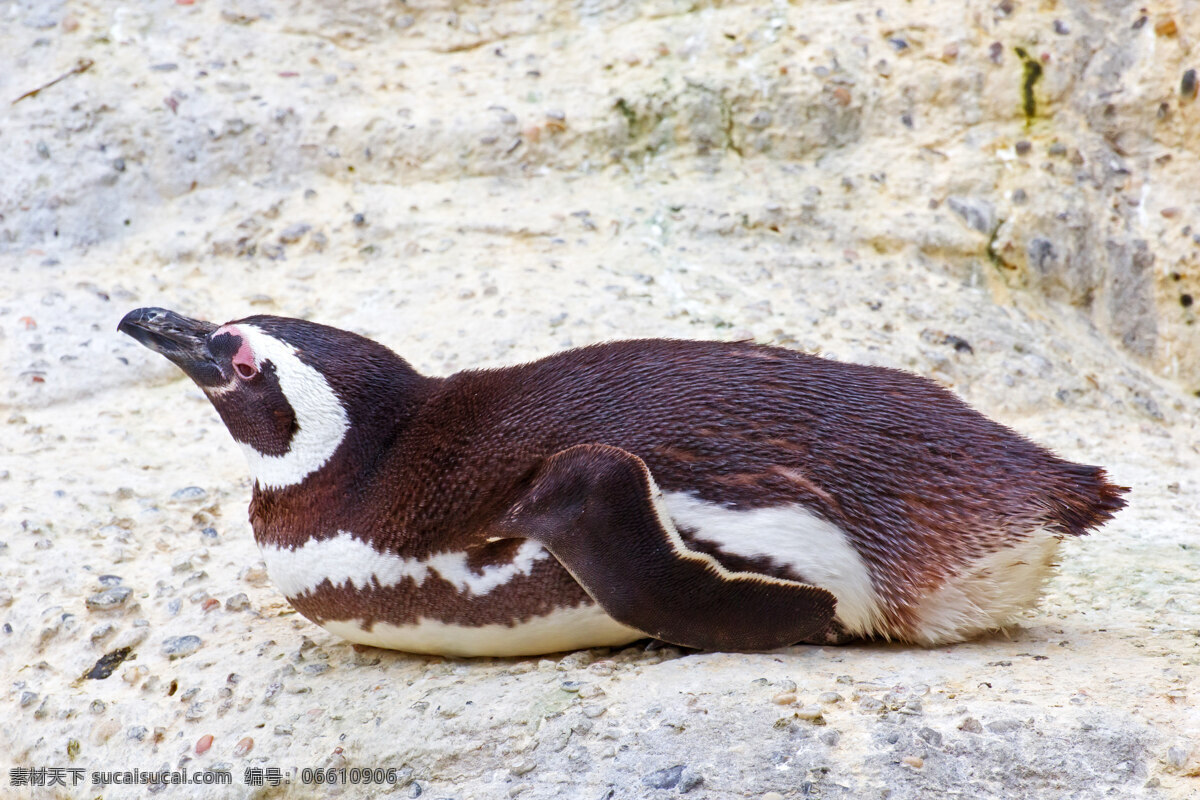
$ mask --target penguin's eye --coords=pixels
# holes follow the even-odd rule
[[[257,371],[253,365],[243,362],[237,362],[234,365],[236,371],[239,376],[244,379],[249,379],[254,377],[257,373]]]

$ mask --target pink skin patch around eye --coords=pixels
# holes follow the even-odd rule
[[[226,333],[238,337],[241,341],[239,348],[232,359],[232,366],[244,377],[249,377],[258,371],[256,359],[248,341],[235,326],[223,326],[214,332],[214,336]]]

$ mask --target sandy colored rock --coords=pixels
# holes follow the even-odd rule
[[[0,664],[7,678],[0,746],[9,767],[229,770],[233,787],[190,786],[193,797],[265,797],[252,770],[279,768],[299,785],[301,768],[379,768],[394,797],[634,797],[687,790],[690,797],[930,797],[951,789],[978,797],[1189,797],[1197,792],[1200,599],[1197,298],[1200,294],[1200,127],[1192,44],[1200,31],[1185,5],[907,4],[498,3],[494,4],[221,1],[156,5],[13,3],[0,12],[0,99],[4,100],[0,233]],[[1074,460],[1106,465],[1132,504],[1099,534],[1067,543],[1042,605],[1011,632],[935,651],[881,644],[736,655],[628,648],[521,660],[432,659],[347,645],[298,617],[267,580],[245,518],[249,489],[243,461],[205,398],[168,364],[114,332],[121,315],[146,304],[220,321],[262,312],[308,317],[377,337],[429,374],[511,363],[597,340],[645,336],[747,338],[918,372],[949,386],[976,407]],[[80,677],[122,647],[133,653],[102,680]],[[790,692],[826,723],[817,726],[771,699]],[[81,789],[19,789],[36,798],[86,796]],[[359,784],[340,796],[372,796]]]

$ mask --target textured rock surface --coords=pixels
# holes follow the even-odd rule
[[[192,787],[190,796],[279,796],[244,784],[245,768],[395,767],[394,796],[462,797],[925,797],[956,791],[983,797],[1186,797],[1200,792],[1200,581],[1197,297],[1200,293],[1200,113],[1195,105],[1196,23],[1185,7],[1003,3],[993,5],[592,3],[447,4],[206,2],[100,7],[71,2],[10,4],[0,11],[0,97],[6,104],[68,72],[70,76],[5,108],[0,156],[0,665],[6,678],[0,767],[232,769],[235,789]],[[266,580],[245,520],[246,470],[207,402],[169,366],[113,331],[125,310],[150,303],[220,320],[260,311],[312,317],[380,338],[429,373],[512,362],[598,339],[639,336],[748,337],[921,372],[949,385],[981,409],[1078,461],[1107,464],[1133,504],[1100,534],[1068,545],[1041,609],[1010,634],[934,651],[878,645],[743,655],[590,651],[545,659],[453,661],[348,647],[297,617]],[[81,789],[34,789],[34,797],[96,796]]]

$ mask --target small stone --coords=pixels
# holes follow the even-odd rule
[[[1021,140],[1015,143],[1015,152],[1019,155],[1023,156],[1028,154],[1032,148],[1032,144],[1027,140]]]
[[[1197,72],[1195,69],[1188,69],[1183,74],[1180,85],[1180,92],[1182,97],[1187,100],[1192,100],[1196,98],[1198,89]]]
[[[967,717],[958,725],[958,729],[970,733],[982,733],[983,727],[981,723],[976,719],[972,717]]]
[[[918,732],[919,737],[934,747],[940,747],[944,741],[941,733],[929,727],[922,727]]]
[[[144,726],[136,725],[130,727],[127,732],[127,739],[134,741],[143,741],[149,730]]]
[[[225,607],[226,611],[234,612],[244,610],[250,606],[249,597],[244,593],[239,593],[230,597],[226,600]]]
[[[882,701],[876,698],[868,697],[864,697],[859,704],[859,710],[864,713],[881,713],[885,711],[887,707]]]
[[[198,501],[207,498],[207,493],[203,488],[195,486],[188,486],[175,491],[171,494],[171,499],[178,501]]]
[[[144,666],[132,666],[125,669],[122,674],[122,680],[127,683],[132,685],[137,683],[141,680],[148,676],[149,672],[148,668]]]
[[[117,667],[131,655],[133,649],[129,647],[124,647],[113,650],[101,657],[83,677],[87,679],[107,679]]]
[[[829,730],[820,734],[819,739],[825,744],[832,747],[837,745],[839,743],[841,734],[836,730]]]
[[[644,776],[642,780],[643,784],[651,788],[662,789],[667,789],[674,788],[680,781],[684,769],[684,765],[678,765],[671,767],[659,770]]]
[[[762,796],[761,800],[784,800],[784,796],[777,792],[771,791],[766,793]]]
[[[536,766],[536,762],[528,758],[520,758],[509,767],[509,771],[516,776],[523,776],[534,770]]]
[[[782,692],[772,696],[772,702],[779,705],[786,705],[794,703],[797,698],[796,694],[793,692]]]
[[[285,244],[292,244],[297,242],[305,236],[311,229],[311,225],[302,222],[290,225],[282,231],[278,239]]]
[[[252,737],[243,737],[235,746],[232,754],[236,757],[241,757],[246,755],[253,749],[254,741]]]
[[[263,585],[270,579],[264,566],[260,565],[247,567],[239,574],[239,578],[252,585]]]
[[[982,233],[990,234],[994,228],[995,208],[988,200],[955,196],[949,196],[946,203],[952,211],[961,217],[968,226]]]
[[[38,696],[35,692],[29,691],[22,691],[19,702],[20,707],[24,708],[29,706],[36,700]]]
[[[212,611],[220,606],[220,602],[218,599],[209,597],[202,605],[202,611],[205,613]]]
[[[1013,731],[1022,727],[1022,723],[1014,719],[1002,719],[991,722],[986,725],[987,730],[996,733],[1004,733]]]
[[[1067,35],[1070,33],[1070,29],[1068,25],[1060,19],[1055,19],[1053,23],[1053,28],[1056,34],[1061,35]]]
[[[1156,21],[1154,30],[1157,35],[1167,37],[1172,37],[1176,35],[1178,31],[1178,25],[1172,17],[1161,17]]]
[[[162,645],[162,653],[173,660],[179,658],[185,657],[197,651],[202,645],[202,641],[198,636],[192,635],[184,635],[186,636],[170,637],[165,640]]]
[[[924,764],[922,757],[912,756],[907,756],[902,759],[902,762],[906,765],[918,769],[922,768]]]
[[[802,708],[795,713],[797,718],[810,722],[817,725],[825,725],[822,709],[818,706],[813,705]]]
[[[208,751],[212,745],[214,737],[210,734],[207,734],[200,737],[195,746],[195,752],[199,755]]]
[[[117,609],[123,606],[132,594],[132,590],[127,587],[114,587],[88,597],[86,601],[87,608],[92,611],[109,611]]]
[[[824,704],[836,704],[844,701],[844,697],[838,693],[834,692],[823,692],[818,697],[818,701]]]
[[[122,607],[134,592],[129,587],[115,587],[91,596],[85,601],[89,610],[96,612],[107,612]]]
[[[352,220],[353,224],[357,227],[362,227],[366,225],[365,216],[361,213],[357,213],[353,215]]]
[[[1176,746],[1172,746],[1167,750],[1166,760],[1169,766],[1175,769],[1181,769],[1186,765],[1189,755],[1188,751],[1182,747]]]
[[[705,779],[700,773],[696,772],[689,768],[685,767],[676,787],[679,794],[686,794],[699,787],[703,784]]]

